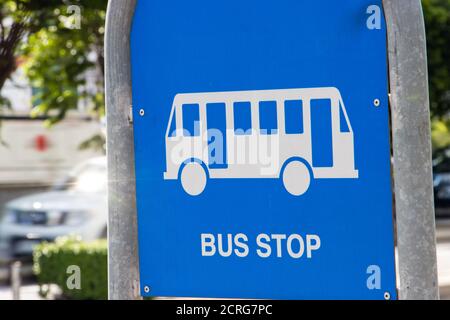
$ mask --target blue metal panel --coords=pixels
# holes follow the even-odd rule
[[[150,293],[143,295],[160,296],[308,299],[383,299],[385,291],[396,299],[388,111],[386,29],[383,15],[380,29],[368,28],[366,10],[371,5],[383,6],[380,0],[266,0],[170,1],[138,0],[131,38],[133,105],[146,110],[144,117],[134,110],[135,149],[141,285],[151,287]],[[216,178],[199,160],[190,166],[186,165],[185,183],[179,180],[176,166],[165,166],[168,161],[177,162],[166,155],[166,149],[180,141],[180,137],[165,137],[175,98],[183,100],[183,94],[229,92],[243,92],[259,101],[297,99],[280,90],[263,94],[258,90],[305,89],[313,95],[314,88],[334,88],[342,97],[352,130],[343,134],[339,148],[354,151],[353,164],[341,163],[351,158],[352,152],[335,159],[334,165],[343,165],[334,177],[322,173],[322,178],[292,179],[295,174],[303,175],[314,168],[307,161],[308,148],[280,139],[280,157],[272,157],[271,163],[289,173],[284,178],[277,175],[245,176],[253,170],[237,170],[227,178]],[[186,192],[193,174],[200,177],[195,197]],[[285,150],[291,150],[293,162],[284,162]],[[305,125],[302,143],[313,132]],[[294,196],[295,192],[305,186],[309,190],[300,196]],[[284,130],[278,130],[278,134],[264,137],[282,139]],[[381,99],[380,107],[373,107],[374,98]],[[231,156],[228,161],[230,171],[233,165]],[[324,89],[333,98],[332,90]]]

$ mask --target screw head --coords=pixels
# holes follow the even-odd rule
[[[144,116],[145,114],[145,110],[144,109],[140,109],[139,112],[140,116]]]
[[[384,295],[384,299],[386,300],[390,300],[391,298],[391,296],[389,292],[385,292]]]
[[[379,99],[375,99],[373,103],[375,107],[379,107],[381,104],[380,100]]]
[[[144,286],[144,291],[145,293],[149,293],[150,291],[150,287],[148,286]]]

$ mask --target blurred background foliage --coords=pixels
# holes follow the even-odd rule
[[[423,0],[423,5],[426,24],[428,57],[430,84],[430,94],[432,114],[434,118],[440,118],[444,117],[448,118],[450,109],[450,0]]]
[[[101,116],[104,111],[103,88],[104,59],[103,54],[103,44],[105,12],[101,10],[89,10],[85,8],[82,13],[81,23],[83,30],[71,29],[64,26],[66,20],[59,18],[57,27],[51,26],[43,28],[29,37],[28,41],[22,47],[23,53],[27,56],[25,68],[28,77],[35,88],[39,88],[34,97],[34,103],[35,107],[32,111],[32,115],[53,114],[52,121],[56,122],[63,118],[68,110],[77,107],[80,98],[90,101],[94,111]],[[86,80],[85,72],[93,67],[98,71],[96,79],[97,90],[89,92],[83,88]],[[55,9],[55,13],[59,13],[61,9]]]
[[[101,117],[104,113],[103,81],[104,69],[103,43],[105,15],[107,0],[0,0],[0,78],[0,89],[15,69],[20,58],[25,61],[26,72],[33,85],[38,88],[34,96],[34,108],[31,115],[50,115],[49,125],[64,118],[68,110],[76,108],[78,100],[82,98],[89,102],[95,115]],[[422,0],[426,22],[429,70],[430,94],[433,132],[432,136],[435,148],[449,145],[450,107],[450,0]],[[94,68],[98,71],[97,90],[89,92],[83,89],[86,81],[85,75],[86,71]],[[80,29],[70,27],[72,23],[68,9],[72,5],[78,5],[81,9]],[[0,106],[7,107],[9,103],[0,97]]]
[[[429,74],[430,103],[432,118],[432,133],[433,147],[436,149],[448,146],[450,145],[450,0],[422,0],[426,25]]]
[[[63,298],[79,300],[106,300],[108,296],[107,273],[107,243],[106,239],[92,242],[83,242],[79,239],[73,236],[57,238],[55,242],[50,243],[46,242],[37,245],[33,254],[33,268],[39,284],[41,288],[40,293],[45,297],[48,293],[47,289],[49,284],[56,284],[62,290]],[[81,287],[79,290],[72,290],[67,287],[67,268],[70,266],[77,266],[82,270]]]
[[[64,118],[68,110],[77,108],[79,99],[85,99],[86,103],[92,106],[92,112],[99,117],[104,114],[103,82],[104,66],[103,46],[104,28],[107,0],[0,0],[0,90],[16,69],[19,64],[24,64],[26,74],[35,90],[32,116],[45,115],[50,117],[48,124],[52,124]],[[84,89],[86,82],[86,70],[96,69],[97,73],[96,80],[97,90],[88,91]],[[0,105],[7,106],[7,101],[3,98]]]

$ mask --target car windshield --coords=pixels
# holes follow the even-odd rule
[[[106,190],[107,178],[106,167],[96,164],[88,164],[75,171],[61,184],[54,189],[56,189],[61,191],[65,190],[70,191],[88,193],[94,193],[103,192]]]
[[[450,173],[450,149],[446,149],[444,150],[440,150],[436,152],[433,156],[433,165],[434,173]]]

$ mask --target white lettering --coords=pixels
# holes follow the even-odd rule
[[[286,239],[286,235],[278,234],[274,234],[273,236],[272,234],[272,239],[276,240],[276,249],[277,257],[280,258],[282,257],[282,240]]]
[[[316,251],[316,250],[320,249],[321,245],[321,241],[319,236],[315,235],[308,235],[306,236],[307,248],[307,258],[312,258],[312,251]]]
[[[232,240],[232,235],[230,234],[227,235],[227,246],[226,244],[227,249],[228,250],[224,251],[224,246],[223,241],[222,234],[219,234],[218,237],[218,248],[219,254],[223,257],[227,257],[231,256],[233,248],[233,243],[232,245],[233,238]]]
[[[258,250],[257,248],[257,253],[260,257],[265,258],[269,257],[271,254],[271,247],[269,243],[270,242],[270,238],[268,235],[264,234],[260,234],[257,238],[257,244],[259,248]]]
[[[298,259],[302,257],[304,253],[304,247],[305,247],[303,238],[299,235],[298,234],[294,234],[290,236],[289,237],[287,241],[287,248],[289,255],[293,258]],[[292,242],[296,239],[299,244],[299,249],[297,253],[294,252],[292,248]]]
[[[201,234],[201,240],[202,252],[202,256],[214,256],[216,252],[215,242],[215,238],[214,235],[210,234]],[[209,249],[209,250],[206,249],[210,248]]]
[[[235,249],[235,254],[239,257],[247,257],[249,253],[249,248],[247,244],[248,240],[248,237],[244,234],[237,234],[235,237],[234,241],[237,248],[239,248],[240,249]],[[242,251],[238,250],[241,249],[242,249]]]
[[[207,257],[218,255],[222,257],[229,257],[233,255],[242,258],[248,257],[253,250],[261,258],[268,258],[270,257],[283,258],[283,252],[293,259],[299,259],[305,256],[305,251],[307,259],[313,259],[313,253],[318,251],[321,247],[321,239],[318,235],[310,234],[303,236],[299,234],[274,234],[270,235],[262,233],[256,236],[256,247],[252,249],[249,245],[249,237],[243,233],[239,233],[235,235],[231,234],[212,234],[206,233],[201,235],[202,256]]]

